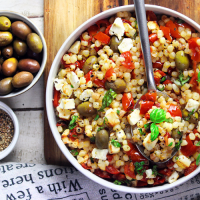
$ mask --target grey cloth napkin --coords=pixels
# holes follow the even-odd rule
[[[154,193],[144,193],[138,194],[121,192],[107,188],[94,182],[86,177],[78,171],[73,167],[56,166],[27,163],[10,163],[0,163],[0,200],[20,200],[18,199],[28,200],[32,199],[33,200],[112,200],[119,199],[124,200],[128,199],[137,200],[143,200],[141,199],[150,200],[166,199],[175,200],[193,200],[200,199],[200,174],[183,184],[172,189]]]

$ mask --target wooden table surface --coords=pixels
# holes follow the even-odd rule
[[[105,10],[118,6],[133,4],[133,0],[43,0],[36,0],[32,1],[28,0],[0,0],[0,10],[11,10],[23,14],[29,18],[39,27],[41,31],[45,28],[45,36],[47,41],[47,45],[49,50],[48,55],[48,60],[45,72],[36,85],[27,92],[19,96],[4,100],[0,100],[4,102],[12,108],[18,117],[20,125],[20,135],[16,146],[13,152],[1,161],[0,162],[12,161],[15,162],[42,163],[41,164],[49,163],[54,164],[66,164],[66,160],[61,153],[54,141],[46,122],[44,127],[44,119],[45,115],[44,108],[44,102],[45,84],[51,64],[56,53],[64,41],[71,32],[82,23],[91,17]],[[170,8],[178,11],[186,15],[200,24],[200,19],[198,14],[200,10],[200,0],[145,0],[145,3],[158,5]],[[44,152],[44,146],[45,148],[45,155]],[[50,138],[46,140],[48,136]]]

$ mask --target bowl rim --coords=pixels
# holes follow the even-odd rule
[[[14,97],[19,95],[27,91],[35,85],[38,81],[42,75],[46,65],[47,59],[47,49],[46,42],[42,33],[38,27],[27,17],[19,13],[12,11],[4,10],[0,10],[0,16],[3,15],[7,16],[9,18],[23,21],[24,22],[36,33],[38,34],[43,44],[43,55],[42,61],[40,67],[40,69],[34,77],[33,81],[26,87],[16,92],[12,92],[6,95],[0,96],[0,99],[2,99]]]
[[[12,140],[8,147],[2,151],[0,151],[0,160],[6,157],[14,148],[17,142],[19,135],[19,123],[18,119],[13,111],[9,106],[4,103],[0,101],[0,109],[1,109],[7,113],[11,118],[13,122],[14,128],[14,135]]]
[[[61,58],[64,54],[75,41],[82,32],[86,30],[89,26],[93,25],[98,20],[109,17],[116,13],[120,11],[134,11],[134,5],[125,5],[127,6],[122,6],[110,9],[100,13],[92,17],[86,21],[71,33],[69,37],[68,37],[60,48],[55,57],[49,72],[46,89],[46,108],[47,116],[52,133],[57,144],[62,152],[75,168],[79,170],[80,172],[93,181],[109,188],[124,192],[135,193],[149,193],[163,191],[179,185],[187,181],[196,175],[200,172],[200,166],[193,172],[187,176],[182,177],[173,183],[167,183],[163,185],[154,187],[140,188],[124,186],[120,185],[120,186],[99,177],[95,175],[91,172],[83,168],[72,155],[64,144],[61,139],[60,133],[58,131],[56,127],[56,119],[54,110],[52,102],[53,96],[53,81],[58,70]],[[193,27],[200,33],[200,25],[188,17],[178,12],[168,8],[160,6],[145,4],[145,9],[154,11],[154,12],[168,15],[180,18],[182,19]]]

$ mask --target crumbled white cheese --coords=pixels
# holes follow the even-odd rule
[[[175,170],[168,179],[169,184],[170,183],[173,183],[174,182],[178,179],[179,175]]]
[[[66,96],[64,97],[68,97],[68,98],[72,95],[73,89],[71,86],[72,85],[70,85],[66,82],[65,82],[62,87],[61,90],[61,92]]]
[[[108,145],[109,153],[112,154],[116,154],[120,152],[120,147],[116,147],[113,145],[112,144],[110,140]]]
[[[78,54],[80,50],[81,45],[80,41],[76,41],[70,48],[68,51],[69,52],[76,54]]]
[[[61,109],[58,105],[57,110],[59,114],[59,118],[65,119],[69,120],[71,115],[71,114],[70,110],[62,109]]]
[[[147,24],[148,29],[151,30],[156,30],[154,29],[159,30],[159,27],[156,21],[149,21]]]
[[[91,96],[92,96],[93,92],[93,90],[91,89],[87,89],[83,91],[83,92],[80,96],[80,100],[84,101],[88,101]]]
[[[54,81],[55,89],[58,91],[60,91],[66,80],[65,79],[61,79],[55,78]]]
[[[116,18],[109,31],[110,36],[111,35],[115,35],[117,36],[120,41],[121,39],[124,34],[125,29],[121,18]]]
[[[117,114],[116,109],[114,109],[110,108],[110,109],[106,111],[105,116],[107,119],[109,124],[113,127],[118,124],[120,123],[119,116]]]
[[[124,25],[125,29],[125,35],[128,37],[133,38],[136,32],[136,29],[135,29],[127,23],[122,24]]]
[[[192,161],[185,156],[184,155],[180,155],[177,160],[176,163],[177,165],[183,169],[184,169],[190,166],[191,162]]]
[[[135,109],[132,113],[127,116],[128,121],[130,125],[135,125],[142,117],[140,114],[140,110],[139,109]]]
[[[75,108],[75,104],[74,99],[61,99],[61,101],[59,105],[60,108],[63,109],[74,109]]]
[[[122,129],[118,131],[117,130],[116,134],[118,141],[121,142],[126,139],[126,136],[123,130]]]
[[[143,142],[143,146],[148,150],[150,151],[151,150],[154,148],[158,140],[158,138],[155,139],[157,140],[151,141],[151,133],[149,133],[146,137]]]
[[[73,72],[69,72],[67,75],[67,77],[70,81],[72,85],[75,90],[79,87],[80,83],[78,76]]]
[[[92,158],[97,158],[98,159],[105,160],[108,158],[106,156],[108,152],[108,149],[100,149],[94,148],[92,152]]]
[[[146,170],[147,179],[148,178],[156,178],[156,176],[152,174],[152,169],[150,169]]]
[[[197,110],[199,106],[199,102],[195,100],[191,99],[189,99],[185,108],[186,109],[190,112],[192,112],[194,109],[194,112],[197,111]]]
[[[131,38],[124,38],[121,43],[118,47],[118,48],[121,54],[122,53],[128,51],[133,47],[133,42]]]

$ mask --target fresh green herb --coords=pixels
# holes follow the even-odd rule
[[[75,114],[72,118],[72,119],[69,124],[69,127],[68,127],[71,131],[76,125],[76,121],[78,117],[79,116],[75,116]]]
[[[177,156],[176,155],[175,160],[178,160],[180,158]]]
[[[179,150],[180,146],[181,146],[182,140],[177,143],[175,145],[176,150]]]
[[[172,141],[168,146],[171,147],[173,143]]]
[[[171,118],[167,118],[169,119],[164,120],[169,123],[173,123],[173,119]]]
[[[120,114],[120,110],[118,110],[116,111],[118,115]]]
[[[155,164],[152,169],[152,175],[158,176],[156,175],[163,176],[162,174],[158,173],[157,168],[157,166]]]
[[[141,135],[145,135],[146,133],[142,131],[142,128],[140,128],[138,129]]]
[[[155,123],[152,123],[150,128],[151,132],[151,139],[150,137],[151,141],[157,140],[155,139],[157,138],[159,134],[159,130],[158,125],[157,127]]]
[[[162,83],[166,80],[166,76],[165,76],[161,78],[160,83]]]
[[[123,182],[124,181],[115,180],[113,183],[117,185],[121,185]]]
[[[123,181],[125,183],[129,185],[130,184],[132,184],[130,183],[136,179],[132,179],[130,180],[127,179]]]
[[[198,73],[198,80],[196,81],[200,82],[200,70]]]
[[[100,115],[99,117],[98,113],[94,119],[95,121],[99,119]]]
[[[97,132],[98,132],[103,129],[105,128],[105,124],[108,120],[107,117],[105,117],[103,123],[103,127],[99,127],[97,130]]]
[[[112,145],[116,147],[121,147],[121,144],[117,141],[113,139],[112,138],[111,143]]]
[[[153,110],[150,114],[150,120],[155,123],[160,123],[166,120],[166,111],[165,110],[156,108],[156,109]]]
[[[147,131],[150,127],[151,123],[148,123],[144,125],[145,130]]]
[[[196,146],[200,146],[200,141],[197,141],[199,142],[194,145]]]
[[[80,153],[76,150],[72,150],[70,151],[73,156],[76,156]]]
[[[158,85],[157,88],[159,91],[163,91],[165,88],[165,86],[159,87]]]
[[[101,113],[104,109],[105,108],[109,106],[116,97],[118,95],[111,89],[107,91],[103,98],[102,102],[102,106],[99,111],[101,111]]]
[[[183,135],[182,134],[179,130],[178,133],[179,135]]]
[[[71,87],[72,88],[74,88],[72,84]]]
[[[74,134],[71,136],[76,138],[78,136]]]
[[[181,71],[180,73],[177,80],[176,80],[173,82],[179,86],[183,86],[186,82],[188,82],[190,79],[189,75],[186,79],[183,79],[184,77],[183,73]]]
[[[135,28],[137,28],[137,21],[135,21]]]
[[[138,35],[137,31],[134,35],[134,37],[135,39]]]
[[[196,165],[199,165],[200,159],[200,154],[199,154],[196,160]]]
[[[181,24],[186,23],[181,19],[180,19],[176,22],[179,24]]]
[[[192,112],[191,111],[185,119],[186,121],[190,120],[190,118],[194,113],[195,109],[193,109]]]
[[[129,110],[133,112],[134,110],[135,109],[131,109]]]
[[[90,142],[93,143],[95,143],[95,137],[94,136],[90,138]]]
[[[143,161],[141,162],[136,162],[134,163],[135,167],[135,171],[138,173],[136,174],[143,175],[144,171],[145,171],[143,165],[144,167],[145,162]]]
[[[136,179],[130,179],[132,180],[125,179],[127,180],[120,180],[122,181],[117,180],[116,179],[113,183],[117,185],[122,185],[120,184],[126,183],[127,185],[132,184],[130,183]]]
[[[93,164],[94,162],[94,160],[91,156],[90,159]]]

